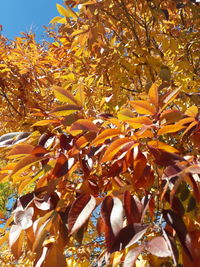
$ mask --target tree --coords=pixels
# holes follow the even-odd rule
[[[2,54],[1,91],[3,108],[20,118],[19,124],[5,128],[27,132],[5,135],[0,143],[3,166],[0,171],[0,181],[10,183],[17,192],[18,196],[11,215],[2,231],[0,242],[4,249],[0,256],[2,261],[21,264],[21,266],[98,266],[159,266],[195,266],[199,263],[200,233],[199,203],[200,199],[200,164],[199,160],[200,140],[199,85],[199,4],[189,1],[166,1],[94,0],[88,1],[70,0],[65,2],[65,6],[57,5],[60,16],[52,19],[52,27],[46,29],[55,42],[40,45],[35,42],[33,35],[25,35],[8,45],[2,36]],[[6,123],[6,113],[2,113],[2,123]],[[21,84],[25,93],[19,96]],[[8,242],[12,255],[8,253],[6,242]],[[23,111],[19,102],[23,102]]]

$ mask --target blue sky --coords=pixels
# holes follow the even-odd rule
[[[42,27],[43,25],[48,26],[48,24],[52,18],[59,15],[56,8],[56,3],[62,4],[64,0],[0,0],[0,23],[3,27],[2,34],[9,39],[14,39],[14,37],[20,36],[20,32],[28,32],[32,28],[36,35],[38,41],[44,39],[44,33],[45,29]]]

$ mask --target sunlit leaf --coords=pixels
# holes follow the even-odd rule
[[[155,106],[151,105],[148,101],[137,100],[139,101],[130,101],[130,103],[136,111],[140,114],[150,115],[154,115],[156,113],[156,109]]]

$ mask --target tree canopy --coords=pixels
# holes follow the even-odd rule
[[[0,35],[0,122],[1,126],[0,149],[0,181],[2,185],[2,194],[0,219],[2,224],[0,242],[1,249],[0,262],[13,265],[42,267],[67,266],[121,266],[125,267],[162,266],[197,266],[200,262],[200,220],[199,213],[200,191],[200,83],[200,47],[199,43],[200,11],[199,4],[189,0],[67,0],[61,5],[57,4],[58,16],[52,19],[50,27],[44,27],[51,40],[41,43],[36,42],[33,34],[25,34],[10,41]],[[11,212],[5,210],[5,200],[10,194],[15,202]]]

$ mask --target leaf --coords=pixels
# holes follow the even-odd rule
[[[130,118],[132,119],[128,119],[124,122],[130,123],[128,124],[135,129],[137,129],[143,127],[145,125],[149,125],[149,126],[153,124],[152,119],[151,121],[148,117],[142,116],[138,116],[140,117]]]
[[[160,121],[161,119],[162,124],[166,124],[170,123],[179,122],[182,118],[183,117],[183,113],[181,111],[173,109],[170,109],[163,111],[160,116]]]
[[[112,197],[110,196],[105,196],[107,197],[103,200],[101,208],[101,215],[103,219],[104,223],[104,227],[103,227],[105,234],[106,244],[108,251],[110,250],[115,236],[114,235],[111,225],[110,219],[110,215],[113,207],[114,202]]]
[[[155,159],[155,163],[162,166],[167,166],[174,165],[178,162],[184,161],[186,160],[182,157],[174,153],[166,152],[161,149],[159,149],[149,146],[149,150],[151,154],[152,154]]]
[[[72,124],[72,125],[69,130],[71,134],[77,135],[78,134],[84,131],[97,132],[99,131],[99,128],[91,121],[87,119],[80,119],[78,120]]]
[[[125,152],[131,150],[133,147],[138,146],[138,143],[137,143],[133,140],[127,137],[126,137],[115,140],[110,146],[109,146],[104,154],[102,160],[101,158],[101,163],[112,160],[115,155],[120,152]]]
[[[82,87],[78,87],[78,89],[76,93],[76,96],[75,96],[78,101],[81,105],[82,106],[84,106],[85,102],[85,97],[84,88]]]
[[[141,221],[142,209],[142,205],[140,201],[136,197],[131,195],[129,191],[125,191],[124,196],[124,205],[125,213],[127,218],[128,224],[139,223]]]
[[[48,245],[48,250],[46,254],[45,260],[45,264],[41,266],[48,267],[55,267],[53,266],[65,267],[67,266],[65,257],[63,253],[62,251],[61,253],[60,247],[56,244],[50,243],[52,244]]]
[[[46,126],[50,124],[57,124],[61,123],[57,120],[52,120],[48,119],[50,120],[41,120],[33,124],[32,127],[37,126]]]
[[[32,155],[28,155],[30,156],[27,156],[18,162],[14,168],[11,174],[11,175],[15,175],[20,173],[24,171],[30,167],[35,163],[40,161],[45,158],[48,158],[46,157],[41,157]]]
[[[13,225],[10,230],[9,237],[9,245],[11,249],[12,253],[16,259],[19,259],[23,252],[24,233],[24,232],[19,226]]]
[[[77,17],[74,11],[66,4],[67,7],[65,8],[61,5],[60,4],[56,4],[57,9],[60,14],[61,15],[67,17],[72,17],[76,19],[77,19]]]
[[[147,250],[152,254],[158,257],[170,257],[171,255],[171,253],[165,240],[162,236],[157,236],[159,237],[156,237],[151,240],[146,242],[146,250]]]
[[[135,263],[138,257],[142,252],[144,249],[144,247],[143,246],[139,246],[130,250],[129,251],[126,255],[123,265],[123,267],[134,267],[135,265]]]
[[[197,116],[198,112],[198,107],[194,105],[190,107],[186,110],[185,115],[195,118]]]
[[[35,147],[29,144],[17,144],[19,145],[15,145],[10,151],[7,155],[8,160],[9,159],[13,159],[19,156],[20,156],[20,157],[28,154],[32,154],[31,153],[33,149]]]
[[[163,210],[163,216],[167,223],[175,230],[180,241],[184,250],[190,259],[192,260],[192,255],[190,249],[191,240],[189,237],[187,229],[181,217],[174,212],[170,210]]]
[[[136,117],[135,116],[135,115],[131,110],[126,108],[127,109],[123,109],[118,112],[118,119],[122,121],[126,121],[128,119]]]
[[[52,88],[54,92],[55,96],[59,101],[70,104],[74,105],[78,105],[77,101],[73,95],[72,95],[70,91],[67,90],[62,88],[63,87],[53,86]]]
[[[119,135],[123,133],[118,129],[107,129],[103,131],[93,140],[94,141],[90,144],[93,146],[96,146],[100,144],[104,143],[104,141],[111,138]]]
[[[34,211],[33,207],[30,207],[24,210],[20,210],[15,212],[14,215],[14,221],[17,225],[21,227],[21,229],[27,229],[32,226],[32,219],[34,212]]]
[[[62,17],[58,16],[54,17],[49,23],[51,24],[60,23],[60,22],[62,19]]]
[[[136,111],[140,114],[150,115],[154,115],[156,113],[156,109],[155,106],[151,105],[148,101],[139,100],[137,101],[130,101],[130,103]]]
[[[12,249],[13,244],[17,241],[20,235],[22,230],[21,227],[20,227],[17,225],[12,225],[9,233],[9,245]]]
[[[64,176],[68,171],[68,160],[66,156],[62,153],[61,153],[58,158],[56,162],[56,164],[53,170],[52,169],[52,174],[54,178],[58,178]]]
[[[158,88],[156,84],[154,83],[150,88],[148,94],[151,102],[157,109],[159,104]]]
[[[122,203],[120,199],[116,197],[114,197],[113,200],[113,205],[112,210],[110,214],[110,224],[113,232],[116,237],[117,235],[120,231],[123,226],[123,208]]]
[[[82,194],[75,200],[69,212],[68,219],[68,227],[70,234],[76,233],[88,219],[94,209],[96,205],[96,200],[92,195],[86,194]]]
[[[170,92],[165,94],[163,97],[163,105],[162,110],[164,110],[167,106],[168,105],[177,97],[180,91],[180,89],[178,88]]]
[[[169,125],[163,126],[159,129],[157,134],[160,135],[168,133],[174,133],[179,131],[185,128],[185,126],[177,124],[173,124]]]
[[[70,115],[82,109],[81,108],[81,107],[77,105],[71,104],[67,104],[65,105],[59,106],[56,108],[50,111],[52,112],[49,112],[58,116],[65,116]]]
[[[118,235],[114,238],[111,248],[110,252],[112,253],[116,251],[119,251],[125,248],[127,248],[131,246],[137,242],[143,237],[146,232],[148,228],[146,225],[139,224],[135,223],[136,224],[131,224],[122,228]]]
[[[179,151],[173,147],[166,144],[160,141],[149,141],[148,144],[148,146],[150,146],[157,149],[161,149],[167,152],[174,153],[178,153]]]

